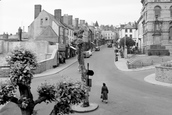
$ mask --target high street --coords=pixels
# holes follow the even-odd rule
[[[154,73],[154,69],[151,69],[139,71],[128,71],[126,72],[118,70],[114,63],[114,53],[113,48],[107,48],[107,46],[103,46],[99,52],[95,52],[90,58],[85,58],[85,64],[89,63],[89,68],[94,70],[95,75],[91,77],[93,82],[90,94],[90,102],[96,103],[100,106],[98,109],[92,112],[82,114],[87,115],[171,115],[172,111],[171,106],[172,108],[172,95],[171,88],[161,86],[157,85],[153,85],[144,81],[144,77]],[[58,81],[62,76],[71,78],[75,80],[80,80],[80,75],[78,71],[78,63],[75,63],[66,69],[56,74],[38,78],[33,79],[32,84],[32,89],[33,95],[36,99],[37,95],[36,91],[38,85],[39,85],[46,80],[54,83]],[[109,103],[107,104],[101,102],[100,98],[100,94],[102,83],[106,83],[109,89]],[[38,115],[48,115],[50,112],[54,104],[45,104],[41,104],[36,106],[35,110],[38,110]],[[20,115],[16,113],[17,109],[12,105],[11,105],[11,115]],[[75,113],[72,115],[79,115],[82,113]],[[7,115],[6,113],[1,115]]]

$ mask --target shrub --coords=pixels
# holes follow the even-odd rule
[[[161,66],[168,67],[172,67],[172,62],[168,62],[161,64]]]
[[[153,54],[150,52],[148,52],[148,56],[151,56]]]

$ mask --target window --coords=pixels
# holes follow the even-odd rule
[[[45,20],[47,21],[48,19],[46,16]]]
[[[158,16],[156,17],[160,17],[161,11],[161,7],[159,6],[155,6],[154,10],[155,12],[155,17]]]
[[[126,33],[125,37],[128,37]]]
[[[132,35],[130,35],[130,38],[132,38]]]
[[[40,25],[44,24],[43,23],[43,19],[40,20]]]
[[[127,32],[127,29],[125,29],[125,32]]]
[[[172,5],[170,8],[170,15],[172,18]]]
[[[132,29],[130,29],[130,32],[132,32]]]
[[[172,40],[172,27],[170,27],[169,32],[169,39]]]

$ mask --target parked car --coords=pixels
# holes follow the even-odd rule
[[[96,46],[95,49],[95,51],[100,51],[100,46]]]
[[[83,54],[84,54],[84,58],[90,58],[88,57],[92,56],[92,51],[90,50],[86,51],[84,51]]]
[[[112,43],[107,43],[107,47],[110,48],[112,47]]]

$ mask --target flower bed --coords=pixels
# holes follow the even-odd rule
[[[172,84],[172,62],[167,62],[169,63],[164,63],[159,66],[154,67],[156,68],[156,73],[155,71],[156,77],[154,78],[158,81]]]

